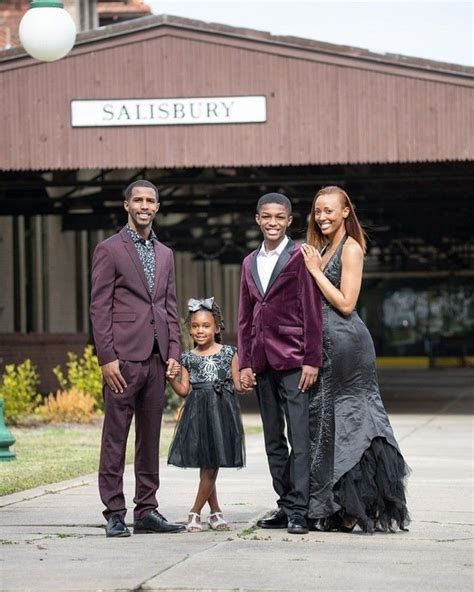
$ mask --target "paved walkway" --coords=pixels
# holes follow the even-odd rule
[[[392,414],[391,419],[404,454],[413,471],[409,484],[409,504],[413,520],[409,533],[367,535],[334,533],[310,533],[304,536],[292,536],[283,531],[265,531],[252,528],[255,520],[273,507],[274,496],[269,478],[261,434],[253,435],[247,438],[247,467],[243,470],[223,470],[217,484],[226,517],[234,523],[234,531],[222,533],[206,530],[198,534],[138,535],[125,539],[105,539],[95,474],[62,483],[0,498],[0,589],[41,591],[154,590],[337,591],[381,591],[386,589],[407,591],[462,591],[473,590],[472,417],[468,412],[474,399],[474,389],[464,381],[448,399],[436,396],[430,412]],[[162,462],[161,509],[170,520],[184,520],[197,486],[197,471],[168,467]],[[125,485],[129,501],[133,496],[133,474],[128,467]],[[258,422],[255,416],[246,415],[246,424]],[[418,391],[412,384],[412,393],[415,400]]]

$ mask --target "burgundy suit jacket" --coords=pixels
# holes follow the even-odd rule
[[[153,294],[149,290],[147,280],[136,248],[125,227],[119,233],[100,243],[94,251],[92,269],[92,287],[90,312],[99,364],[103,365],[115,360],[144,361],[151,355],[156,331],[161,358],[165,361],[169,358],[180,359],[180,334],[178,318],[173,254],[170,249],[158,241],[154,241],[155,257],[155,278]]]
[[[252,368],[255,373],[264,372],[268,365],[275,370],[289,370],[306,365],[322,367],[322,317],[320,293],[315,282],[305,267],[304,259],[297,244],[291,239],[281,254],[273,271],[266,291],[264,292],[258,275],[257,260],[258,249],[246,257],[243,262],[240,291],[238,341],[239,362],[240,368]]]

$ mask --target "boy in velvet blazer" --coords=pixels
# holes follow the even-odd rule
[[[304,534],[309,531],[306,518],[309,494],[309,389],[315,382],[322,363],[322,316],[319,290],[306,268],[299,246],[285,235],[292,221],[291,201],[283,194],[271,193],[261,197],[257,205],[256,221],[262,232],[264,240],[262,246],[245,258],[242,269],[239,310],[238,344],[241,380],[243,388],[250,389],[255,386],[264,430],[265,446],[274,488],[278,496],[278,508],[269,518],[258,520],[257,525],[263,528],[287,528],[290,534]],[[291,450],[285,435],[285,423]]]
[[[97,354],[104,379],[104,399],[105,409],[99,471],[99,492],[106,508],[103,514],[107,521],[106,534],[109,538],[131,536],[125,523],[126,505],[123,490],[123,477],[127,438],[133,415],[135,418],[135,488],[134,533],[173,532],[184,530],[184,526],[168,522],[158,511],[156,495],[159,485],[159,445],[162,415],[165,401],[165,374],[174,377],[179,371],[180,344],[173,257],[171,250],[158,241],[152,229],[152,224],[160,205],[157,187],[145,180],[133,182],[125,191],[124,207],[128,214],[128,224],[117,234],[100,243],[95,249],[92,268],[92,287],[90,311]]]

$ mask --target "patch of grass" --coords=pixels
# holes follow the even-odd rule
[[[263,430],[262,426],[246,426],[244,429],[246,437],[247,436],[262,433]]]
[[[271,536],[261,536],[255,532],[254,532],[253,528],[249,528],[240,533],[237,534],[237,537],[243,540],[250,541],[265,541],[272,540]]]
[[[245,529],[239,534],[242,536],[247,536],[252,534],[257,530],[257,526],[256,525],[252,525],[252,526]]]
[[[98,471],[102,421],[87,425],[75,424],[60,426],[8,427],[17,440],[13,448],[16,453],[16,459],[8,462],[0,462],[0,496],[54,483]],[[162,423],[160,457],[166,456],[174,429],[174,422],[167,419]],[[127,463],[133,462],[134,454],[134,429],[132,425],[129,437],[127,451]]]
[[[236,535],[240,538],[245,538],[250,536],[254,534],[257,529],[258,528],[254,525],[243,530],[239,533]]]

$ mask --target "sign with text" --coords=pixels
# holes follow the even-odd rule
[[[162,99],[72,100],[71,105],[71,117],[72,127],[99,127],[122,126],[165,125],[180,125],[246,123],[266,122],[266,96],[232,96],[225,97],[171,98]]]

